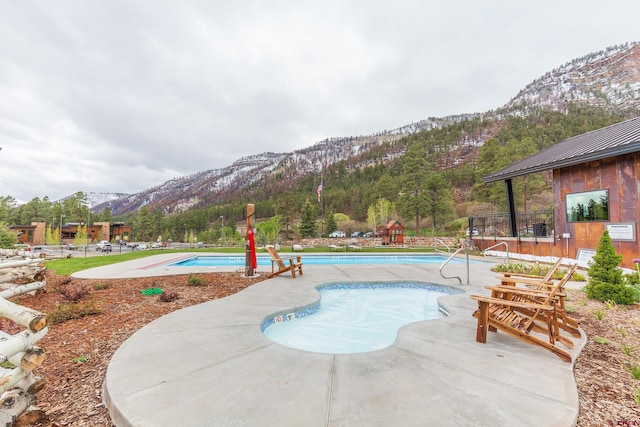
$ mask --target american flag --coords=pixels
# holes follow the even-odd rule
[[[321,182],[318,187],[317,189],[318,201],[319,203],[321,200],[321,193],[323,189],[323,183],[321,179]]]

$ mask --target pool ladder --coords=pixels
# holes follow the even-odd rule
[[[439,244],[447,249],[446,252],[449,253],[451,252],[451,249],[443,240],[439,239],[435,239],[434,242],[434,252],[445,252],[439,248],[438,244]]]
[[[487,256],[486,252],[489,251],[489,250],[497,247],[503,245],[506,247],[506,261],[507,267],[509,264],[509,246],[507,242],[500,242],[496,244],[487,248],[482,252],[485,257]]]
[[[454,278],[458,279],[460,285],[462,285],[462,279],[458,276],[453,276],[449,277],[444,275],[443,272],[444,267],[460,252],[464,252],[466,256],[466,273],[467,279],[466,284],[468,285],[470,284],[469,277],[469,254],[467,250],[463,247],[458,249],[440,266],[439,271],[441,276],[446,279],[450,279]]]

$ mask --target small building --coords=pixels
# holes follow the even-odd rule
[[[397,220],[392,220],[385,225],[381,225],[377,227],[377,233],[382,239],[382,245],[400,245],[404,244],[404,233],[405,227]]]
[[[629,268],[635,267],[632,260],[640,254],[638,227],[640,207],[640,116],[632,119],[562,141],[534,155],[485,177],[487,183],[505,181],[511,237],[494,238],[492,242],[474,236],[474,240],[481,250],[500,241],[508,242],[516,252],[541,256],[567,257],[587,261],[595,252],[603,231],[608,230],[617,253],[623,256],[621,266]],[[552,224],[544,223],[546,233],[534,233],[534,238],[520,238],[518,232],[521,225],[517,223],[516,208],[511,179],[532,173],[553,170],[554,215]],[[537,234],[549,234],[549,237],[538,238]]]
[[[31,244],[44,244],[44,231],[45,223],[32,222],[30,225],[18,225],[10,226],[9,230],[16,234],[18,243]]]
[[[87,239],[87,243],[103,240],[113,241],[116,240],[129,240],[131,235],[132,227],[126,225],[122,222],[96,222],[86,227]],[[12,232],[16,233],[18,243],[22,243],[36,245],[44,245],[46,242],[46,236],[47,222],[33,222],[29,225],[15,225],[8,227]],[[59,228],[52,230],[56,232],[61,244],[73,243],[80,228],[85,227],[84,222],[70,222],[64,224]]]

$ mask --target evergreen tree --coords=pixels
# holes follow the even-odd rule
[[[308,198],[307,198],[302,208],[302,217],[300,227],[300,233],[302,238],[312,237],[315,236],[317,229],[317,213],[315,207]]]
[[[333,211],[331,211],[325,215],[325,220],[324,231],[325,235],[328,235],[333,232],[337,230],[337,224]]]
[[[291,225],[293,221],[294,212],[294,207],[293,196],[291,192],[285,191],[280,197],[276,203],[275,210],[276,214],[281,217],[281,223],[287,240],[289,239],[290,229]]]
[[[425,189],[427,181],[429,167],[425,159],[424,153],[420,145],[416,144],[410,148],[404,160],[402,182],[402,189],[398,204],[398,211],[406,218],[415,217],[416,229],[419,229],[421,220],[427,213],[429,203],[428,194]]]
[[[455,218],[455,205],[450,187],[447,183],[442,175],[437,173],[430,173],[426,183],[426,189],[429,200],[429,210],[434,228],[438,228],[439,226],[443,226],[445,222]]]
[[[607,229],[605,229],[601,237],[598,247],[588,270],[589,278],[588,284],[584,287],[589,298],[601,301],[613,301],[618,304],[633,304],[635,301],[635,290],[623,282],[622,274],[622,270],[619,266],[623,256],[616,253]]]

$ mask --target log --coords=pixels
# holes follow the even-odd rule
[[[41,365],[45,358],[45,351],[41,347],[34,346],[25,351],[24,355],[20,361],[20,367],[25,370],[30,371]]]
[[[43,410],[35,406],[31,405],[26,410],[26,411],[19,415],[15,423],[14,427],[22,427],[31,426],[41,421],[46,416]]]
[[[11,268],[26,266],[40,262],[40,259],[25,259],[21,260],[17,260],[0,262],[0,269]]]
[[[0,283],[3,289],[11,285],[11,282],[21,279],[28,279],[31,281],[40,281],[44,280],[45,267],[38,264],[31,264],[33,265],[0,270]]]
[[[0,298],[7,299],[19,295],[37,290],[43,288],[46,284],[45,280],[38,282],[34,282],[22,285],[13,284],[15,285],[10,288],[0,291]]]
[[[15,388],[7,391],[0,395],[0,406],[2,409],[0,412],[0,426],[13,426],[15,420],[31,406],[31,399],[24,390]]]
[[[12,362],[16,367],[20,365],[23,357],[23,353],[34,347],[34,344],[42,338],[48,332],[48,328],[45,328],[37,332],[32,332],[25,330],[14,335],[10,335],[0,330],[0,363],[4,363],[8,360]]]
[[[40,257],[40,253],[33,251],[27,251],[19,249],[0,249],[0,256],[8,258],[11,257],[34,258]]]
[[[8,318],[21,325],[27,327],[33,332],[37,332],[43,329],[47,326],[47,316],[44,314],[37,311],[14,303],[0,297],[0,314],[4,317]]]

